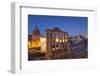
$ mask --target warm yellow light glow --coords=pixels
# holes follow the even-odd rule
[[[64,42],[64,39],[61,41]]]
[[[59,41],[62,42],[62,40]]]
[[[58,38],[56,38],[56,42],[59,42]]]
[[[28,41],[28,48],[30,49],[34,48],[35,49],[36,48],[40,48],[40,51],[44,51],[42,52],[46,51],[46,38],[44,37],[40,37],[40,39],[39,39]]]
[[[28,47],[29,49],[34,48],[39,48],[41,46],[40,41],[41,40],[38,39],[34,40],[28,41]]]
[[[46,50],[46,38],[45,37],[41,37],[40,39],[41,43],[41,51],[45,52]]]
[[[61,39],[57,42],[65,42],[65,40],[63,39]]]
[[[32,46],[33,48],[37,48],[41,46],[40,41],[41,40],[32,40]]]

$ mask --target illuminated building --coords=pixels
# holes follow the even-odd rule
[[[40,31],[39,31],[38,27],[35,27],[35,28],[32,33],[32,35],[28,35],[28,49],[35,50],[33,51],[37,50],[36,51],[38,50],[42,52],[45,52],[46,50],[46,38],[40,35]]]
[[[35,27],[32,33],[33,34],[29,36],[28,39],[28,48],[31,49],[40,50],[41,45],[40,38],[40,32],[38,28],[36,27]]]
[[[46,52],[46,37],[42,37],[40,38],[41,46],[41,50],[42,52]]]
[[[49,58],[50,56],[56,58],[61,58],[61,56],[68,56],[70,52],[70,45],[68,33],[60,30],[60,29],[56,27],[57,28],[49,29],[46,30],[47,34],[46,33],[47,39],[47,52]]]
[[[34,51],[45,52],[46,53],[46,57],[49,59],[53,59],[52,58],[54,59],[65,58],[68,56],[69,56],[70,52],[70,45],[69,36],[67,32],[62,31],[58,28],[48,29],[46,31],[46,37],[41,36],[40,33],[39,29],[36,27],[35,28],[32,33],[32,35],[29,35],[28,40],[28,47],[29,51],[33,52]]]

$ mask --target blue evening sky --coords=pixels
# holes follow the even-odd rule
[[[41,34],[44,35],[45,35],[46,31],[44,30],[51,28],[51,29],[55,27],[57,27],[61,29],[63,31],[68,32],[70,36],[81,35],[87,36],[88,34],[87,35],[88,29],[88,17],[83,17],[69,16],[52,16],[48,15],[50,16],[44,15],[28,15],[28,34],[31,34],[35,26],[37,26],[39,29]]]

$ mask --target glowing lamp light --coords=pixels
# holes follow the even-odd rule
[[[64,42],[64,39],[61,41]]]
[[[56,38],[56,42],[59,42],[58,38]]]
[[[59,41],[62,42],[62,40]]]

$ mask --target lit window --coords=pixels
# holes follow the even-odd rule
[[[65,39],[65,42],[67,42],[67,39]]]
[[[61,41],[64,42],[64,39]]]
[[[58,38],[56,38],[56,42],[59,42]]]
[[[62,40],[59,41],[62,42]]]

